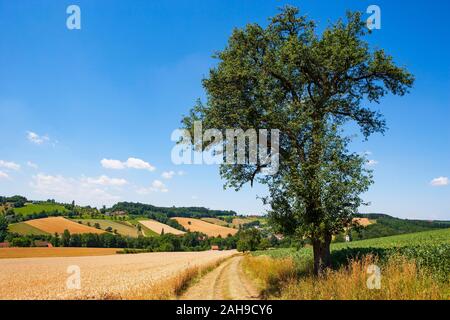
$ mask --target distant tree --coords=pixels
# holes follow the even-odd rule
[[[65,229],[62,235],[61,240],[61,245],[64,247],[69,247],[70,245],[71,235],[69,231],[70,230]]]
[[[261,240],[261,232],[258,230],[253,228],[251,229],[243,230],[239,232],[239,237],[237,243],[237,250],[243,252],[248,251],[252,251],[257,250]]]
[[[82,245],[81,236],[78,234],[72,234],[70,238],[70,247],[81,247]]]
[[[259,250],[266,250],[271,247],[271,243],[268,238],[264,238],[262,239],[261,240],[259,244],[258,247]]]
[[[8,222],[6,218],[2,215],[0,215],[0,242],[3,242],[7,235],[8,231]]]
[[[59,247],[60,245],[60,241],[59,234],[56,232],[55,231],[53,238],[52,236],[51,242],[54,247]]]
[[[97,221],[94,225],[95,228],[100,229],[101,229],[101,227],[99,223]]]
[[[114,231],[112,230],[114,229],[110,226],[108,226],[105,230],[105,231],[110,232]]]

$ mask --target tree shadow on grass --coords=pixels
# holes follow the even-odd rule
[[[344,266],[348,265],[350,260],[356,260],[360,259],[365,256],[370,255],[377,257],[379,262],[385,261],[391,252],[391,250],[385,248],[373,247],[363,247],[359,248],[346,248],[334,251],[333,250],[331,254],[332,264],[332,269],[338,269]]]

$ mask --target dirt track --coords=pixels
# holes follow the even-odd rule
[[[198,283],[189,288],[185,294],[181,296],[181,300],[249,300],[258,299],[258,293],[256,289],[249,279],[244,274],[241,267],[242,256],[238,256],[230,259],[221,264],[221,265],[200,279]]]

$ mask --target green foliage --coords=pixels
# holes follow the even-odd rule
[[[64,247],[69,247],[71,242],[71,236],[70,232],[66,229],[63,233],[61,239],[61,245]]]
[[[345,22],[341,19],[327,27],[319,36],[316,31],[316,23],[305,16],[300,16],[297,8],[287,6],[265,28],[257,24],[250,24],[243,28],[234,30],[225,49],[215,54],[219,62],[202,82],[207,94],[206,105],[199,101],[182,121],[185,128],[194,138],[194,122],[202,120],[202,130],[215,129],[224,130],[228,128],[280,130],[279,152],[273,151],[271,155],[279,158],[279,167],[274,175],[263,175],[267,164],[261,158],[257,164],[223,164],[219,172],[226,181],[226,186],[239,190],[245,184],[257,181],[268,186],[269,194],[264,203],[271,205],[270,217],[273,225],[284,234],[294,234],[311,238],[321,264],[328,265],[329,247],[332,235],[337,234],[352,222],[352,217],[363,203],[360,194],[366,191],[372,182],[371,172],[364,166],[366,159],[361,155],[349,152],[347,148],[350,141],[343,131],[348,122],[356,123],[365,138],[375,132],[385,132],[385,122],[381,115],[367,107],[365,101],[377,103],[388,93],[404,95],[413,84],[414,78],[406,69],[396,66],[392,58],[381,49],[371,50],[364,38],[368,32],[360,13],[349,13]],[[235,146],[234,137],[228,141],[222,142],[217,139],[197,147],[205,148],[221,143]],[[267,148],[266,142],[259,141],[259,146]]]
[[[415,220],[401,219],[382,214],[365,214],[359,216],[377,221],[375,223],[358,230],[352,230],[350,234],[352,239],[357,240],[369,239],[402,234],[412,233],[436,229],[450,227],[450,221],[431,221]]]
[[[0,214],[0,242],[3,242],[7,235],[8,229],[8,222],[4,216]]]
[[[21,237],[18,237],[11,239],[10,244],[11,246],[16,247],[29,247],[31,246],[33,242],[28,238]]]
[[[138,203],[124,202],[119,202],[112,207],[109,211],[125,211],[131,215],[140,216],[146,216],[149,218],[157,220],[160,216],[171,217],[209,217],[237,215],[234,211],[215,210],[211,210],[206,208],[200,207],[158,207],[151,205]],[[165,223],[167,222],[160,221],[160,222]]]
[[[15,195],[16,196],[8,197],[0,197],[0,204],[4,204],[8,203],[12,205],[15,208],[19,208],[23,207],[28,200],[24,197],[23,196]]]
[[[239,232],[239,239],[237,243],[237,250],[242,252],[249,251],[253,251],[257,250],[260,245],[261,239],[262,239],[261,232],[254,228],[250,228],[252,229],[243,230]]]

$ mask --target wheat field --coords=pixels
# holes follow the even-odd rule
[[[52,234],[56,233],[61,234],[67,229],[71,234],[94,233],[104,233],[105,231],[101,230],[71,221],[62,217],[49,217],[47,218],[37,219],[26,221],[25,223],[33,227],[43,231],[47,233]]]
[[[226,238],[229,234],[234,235],[239,231],[236,229],[226,227],[217,225],[207,222],[203,221],[199,219],[189,218],[176,217],[175,220],[183,226],[186,230],[190,230],[192,232],[201,232],[211,237],[216,237],[220,235],[222,238]]]
[[[163,229],[165,234],[183,235],[186,232],[181,231],[170,226],[159,222],[154,220],[140,220],[139,223],[158,234],[162,234],[161,233]]]
[[[168,287],[173,278],[195,268],[206,266],[236,254],[235,250],[221,251],[155,253],[129,254],[103,256],[79,257],[0,259],[0,299],[118,299],[151,298],[156,287],[164,289],[166,283]],[[68,289],[66,283],[71,275],[68,271],[69,266],[79,266],[81,278],[81,289]]]

